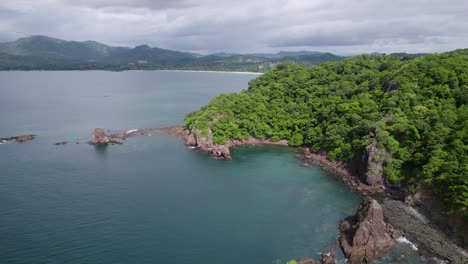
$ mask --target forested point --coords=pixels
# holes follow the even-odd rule
[[[201,109],[188,114],[184,122],[189,128],[212,134],[214,144],[225,144],[228,139],[246,139],[251,137],[273,140],[288,139],[291,146],[308,146],[313,152],[326,152],[331,160],[348,161],[362,157],[370,145],[385,151],[373,158],[382,160],[384,167],[383,173],[387,184],[396,185],[408,191],[414,191],[422,187],[431,187],[444,204],[448,214],[462,211],[467,217],[468,199],[468,48],[440,54],[431,54],[416,58],[381,55],[362,55],[345,59],[339,62],[329,62],[318,66],[306,67],[291,63],[281,64],[249,83],[248,89],[238,93],[222,94]]]

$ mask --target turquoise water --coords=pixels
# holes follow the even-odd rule
[[[124,145],[99,148],[81,143],[88,140],[95,126],[110,129],[128,129],[182,124],[184,114],[202,106],[219,93],[241,91],[255,75],[222,73],[159,72],[96,72],[0,72],[0,110],[1,114],[0,137],[31,133],[39,135],[37,139],[26,143],[9,143],[0,145],[0,263],[224,263],[284,263],[288,260],[304,257],[318,257],[318,252],[333,251],[340,254],[336,246],[337,227],[340,220],[355,212],[360,200],[358,195],[350,191],[333,176],[316,167],[302,168],[294,157],[294,149],[270,146],[246,147],[234,149],[232,161],[214,160],[205,154],[186,148],[180,139],[160,133],[149,136],[128,139]],[[57,147],[52,143],[65,140],[70,142],[66,145]],[[394,254],[408,251],[406,246]],[[384,262],[391,262],[393,258],[390,254]]]

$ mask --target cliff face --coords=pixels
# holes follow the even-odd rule
[[[368,145],[365,152],[363,156],[363,165],[365,169],[365,174],[361,178],[363,182],[372,187],[384,188],[384,172],[383,172],[385,160],[391,157],[391,154],[385,149],[378,147],[376,141],[374,141]]]
[[[340,244],[346,257],[347,257],[350,264],[367,263],[382,256],[389,251],[394,244],[394,242],[389,232],[390,228],[383,220],[383,213],[381,205],[375,200],[367,197],[361,204],[355,216],[348,217],[340,223]]]

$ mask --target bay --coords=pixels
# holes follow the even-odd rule
[[[240,92],[257,75],[229,73],[149,71],[108,72],[102,71],[50,72],[0,72],[0,137],[24,134],[38,134],[37,139],[26,143],[9,143],[0,145],[0,257],[1,263],[269,263],[280,263],[304,257],[319,257],[319,252],[333,251],[343,260],[336,243],[337,227],[340,220],[354,213],[361,198],[347,188],[336,178],[317,167],[302,168],[294,156],[294,149],[270,146],[244,147],[233,149],[233,161],[215,160],[205,154],[186,148],[181,140],[162,133],[129,139],[123,145],[98,148],[83,143],[89,139],[94,128],[124,130],[181,124],[185,113],[198,109],[219,93]],[[402,254],[411,254],[407,247],[402,246],[378,263],[387,263]],[[57,141],[69,141],[66,146],[54,146]]]

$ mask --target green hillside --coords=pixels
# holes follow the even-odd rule
[[[282,64],[251,82],[248,89],[238,94],[222,94],[200,110],[188,114],[185,120],[186,125],[203,133],[212,135],[214,144],[224,144],[228,139],[265,138],[273,140],[288,139],[291,146],[309,146],[313,152],[326,152],[330,159],[350,162],[359,161],[373,153],[372,162],[382,164],[383,175],[387,185],[410,191],[422,186],[431,186],[444,203],[448,213],[467,209],[468,201],[468,49],[439,54],[426,55],[418,58],[378,55],[362,55],[335,62],[307,68],[296,64]],[[367,174],[376,173],[377,167],[367,166]]]
[[[258,55],[228,54],[222,53],[206,56],[193,53],[175,51],[141,45],[134,48],[108,46],[94,41],[79,42],[62,40],[43,36],[33,36],[6,43],[0,43],[0,70],[30,70],[37,69],[52,70],[61,69],[65,70],[98,69],[118,70],[139,69],[176,69],[209,70],[252,71],[267,71],[279,63],[288,61],[295,62],[305,65],[314,65],[329,61],[337,61],[344,58],[328,53],[309,52],[266,54]]]

